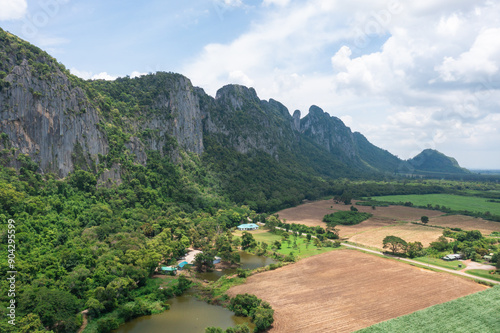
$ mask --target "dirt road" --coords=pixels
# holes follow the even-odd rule
[[[457,271],[429,264],[425,264],[414,260],[405,258],[401,258],[394,256],[394,257],[399,259],[400,261],[404,261],[419,265],[429,267],[438,270],[467,277],[495,284],[500,284],[500,282],[493,280],[476,276],[466,273],[463,271]],[[342,243],[344,246],[360,250],[367,252],[385,256],[392,257],[379,251],[372,250],[357,246],[345,243]]]

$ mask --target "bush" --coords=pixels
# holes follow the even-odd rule
[[[336,233],[329,231],[325,234],[325,236],[326,238],[331,239],[339,239],[339,235]]]
[[[322,222],[326,222],[328,226],[333,227],[337,225],[353,225],[358,224],[371,217],[373,214],[354,211],[341,211],[325,215]]]
[[[269,267],[270,270],[274,270],[280,267],[282,267],[278,264],[270,264]]]
[[[478,262],[482,260],[482,258],[480,254],[476,253],[474,253],[471,258],[474,261]]]
[[[238,277],[243,278],[245,278],[251,275],[251,271],[250,270],[238,268],[237,271],[237,273]]]
[[[233,327],[229,327],[231,328],[226,329],[225,333],[250,333],[250,330],[247,325],[243,324]]]
[[[256,309],[254,314],[252,318],[253,321],[256,326],[255,330],[256,332],[263,331],[267,329],[271,326],[274,321],[273,317],[274,311],[272,308],[268,307],[261,306]]]
[[[218,327],[208,327],[205,329],[205,333],[250,333],[250,329],[246,325],[242,324],[243,325],[238,325],[234,327],[231,327],[225,330],[225,331],[222,329]]]
[[[239,294],[232,298],[230,302],[229,309],[234,312],[238,316],[248,316],[252,317],[257,307],[261,304],[261,300],[254,295],[249,294],[245,293],[246,294]]]
[[[273,318],[274,312],[269,303],[263,301],[255,296],[256,295],[244,294],[239,294],[230,301],[229,309],[239,316],[247,316],[252,318],[252,322],[256,325],[255,332],[263,331],[269,328],[272,324],[274,320]],[[242,333],[249,332],[242,329],[239,331],[225,331],[229,333]],[[216,333],[219,331],[209,331]]]
[[[119,327],[119,322],[117,318],[113,317],[106,317],[98,320],[96,324],[97,326],[97,331],[100,333],[106,333]]]
[[[205,328],[205,333],[224,333],[223,329],[218,327],[209,327]]]
[[[284,261],[287,262],[295,262],[296,258],[293,252],[291,252],[291,253],[285,256]]]

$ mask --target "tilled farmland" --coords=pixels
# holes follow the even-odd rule
[[[275,322],[270,332],[350,332],[393,318],[410,313],[437,304],[449,301],[484,289],[485,287],[468,280],[443,273],[438,273],[421,269],[402,263],[352,250],[341,250],[326,253],[308,258],[291,265],[249,277],[245,284],[231,288],[228,293],[233,296],[242,293],[250,293],[269,302],[275,310]]]

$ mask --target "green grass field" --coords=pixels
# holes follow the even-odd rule
[[[370,326],[357,332],[362,333],[413,332],[411,333],[446,332],[500,332],[500,323],[499,319],[500,307],[500,285],[492,288],[448,302],[440,304],[403,316]]]
[[[438,205],[447,207],[457,211],[461,211],[465,210],[484,213],[488,211],[492,214],[496,215],[500,215],[500,203],[494,202],[488,202],[486,198],[445,194],[425,194],[423,195],[399,195],[381,196],[373,197],[372,199],[377,201],[400,202],[411,202],[417,206],[425,206],[429,204],[433,206]]]
[[[429,264],[449,269],[458,270],[465,268],[465,264],[459,261],[447,261],[437,258],[423,257],[419,257],[417,258],[412,259],[419,262],[420,262],[425,265],[425,264]],[[463,265],[460,268],[459,265]]]
[[[311,240],[308,246],[307,243],[306,238],[302,237],[297,237],[297,248],[294,248],[294,242],[295,238],[292,236],[290,236],[290,248],[287,242],[282,242],[281,248],[275,252],[285,255],[287,255],[293,252],[296,258],[300,259],[342,248],[344,247],[337,248],[327,247],[321,247],[319,250],[314,244],[314,240]],[[260,233],[256,233],[250,232],[253,236],[256,242],[266,242],[269,246],[268,251],[272,251],[270,246],[273,242],[277,240],[281,242],[281,236],[276,235],[270,232]],[[240,235],[239,233],[235,233],[236,237]]]
[[[477,270],[467,270],[466,272],[472,275],[474,275],[480,277],[487,278],[493,280],[500,281],[500,274],[490,274],[489,271],[476,269]]]

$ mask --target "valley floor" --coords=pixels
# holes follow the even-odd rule
[[[486,287],[458,277],[443,273],[439,273],[414,267],[404,263],[348,249],[321,254],[304,259],[295,264],[249,277],[246,283],[229,289],[229,294],[233,296],[242,293],[251,293],[269,302],[275,311],[275,322],[270,332],[351,332],[393,318],[410,313],[437,304],[446,302],[485,289]]]

